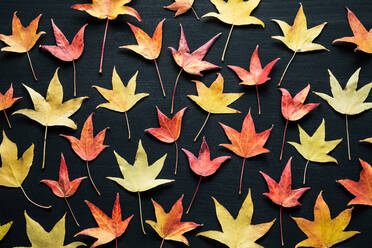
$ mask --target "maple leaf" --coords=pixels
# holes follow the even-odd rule
[[[143,233],[146,234],[143,224],[142,217],[142,213],[140,193],[151,189],[164,184],[173,182],[175,180],[167,179],[156,179],[163,167],[167,154],[166,154],[151,165],[148,164],[147,154],[142,145],[141,139],[139,142],[137,152],[135,158],[134,164],[132,165],[123,158],[115,151],[114,152],[120,171],[124,178],[112,177],[106,177],[109,179],[117,183],[125,189],[131,192],[138,192],[141,225]]]
[[[250,66],[250,71],[248,71],[238,66],[228,65],[228,67],[234,71],[238,76],[242,82],[240,82],[240,85],[244,85],[251,86],[255,85],[256,89],[257,100],[258,106],[258,113],[261,114],[260,102],[259,97],[258,89],[258,85],[264,84],[266,82],[272,78],[268,77],[273,67],[280,58],[278,58],[272,61],[263,68],[262,68],[258,52],[259,45],[257,45],[251,57]]]
[[[162,29],[165,19],[162,19],[157,26],[154,32],[153,37],[151,37],[141,29],[129,23],[128,24],[132,31],[135,36],[138,45],[131,45],[121,46],[118,48],[125,48],[133,51],[142,56],[146,59],[154,61],[155,66],[159,80],[162,91],[163,96],[166,96],[162,80],[156,59],[159,57],[161,51],[162,45],[162,33],[163,33]]]
[[[75,130],[77,129],[75,122],[69,118],[72,115],[79,110],[83,101],[89,97],[80,97],[71,99],[63,103],[63,88],[60,82],[58,75],[59,68],[58,67],[47,89],[46,98],[41,95],[30,87],[24,84],[23,85],[28,92],[34,105],[34,109],[20,109],[12,114],[21,114],[45,126],[44,141],[43,155],[42,168],[44,168],[45,164],[46,141],[47,137],[47,133],[48,127],[55,126],[65,126],[71,128]]]
[[[98,195],[100,195],[100,192],[96,186],[92,178],[90,171],[88,162],[94,160],[104,149],[108,147],[108,145],[103,145],[106,133],[107,127],[101,131],[94,137],[93,130],[94,129],[93,124],[92,118],[94,113],[91,113],[88,117],[83,126],[81,133],[80,140],[73,136],[64,135],[60,135],[68,140],[71,144],[73,150],[80,158],[86,162],[86,166],[89,178],[92,184]]]
[[[222,163],[231,158],[231,156],[224,156],[216,157],[215,159],[211,160],[210,156],[210,152],[208,144],[206,142],[205,137],[203,137],[202,145],[201,146],[198,157],[195,157],[193,153],[185,149],[182,149],[188,159],[191,170],[196,174],[200,176],[196,189],[188,208],[185,214],[188,214],[190,210],[196,196],[203,177],[209,176],[215,173],[220,167]]]
[[[2,164],[0,168],[0,186],[10,187],[15,188],[20,188],[27,200],[36,206],[43,208],[51,208],[51,206],[43,206],[32,201],[26,193],[22,185],[24,181],[28,175],[33,162],[34,150],[34,146],[33,144],[24,152],[20,158],[18,158],[18,150],[17,145],[10,140],[3,130],[3,139],[0,145],[0,153]]]
[[[242,166],[240,178],[239,189],[238,193],[241,194],[241,189],[243,177],[245,162],[247,158],[253,157],[261,154],[270,152],[270,150],[263,148],[269,136],[273,126],[270,128],[260,133],[256,133],[254,124],[250,111],[250,109],[243,122],[241,131],[240,133],[234,129],[226,125],[219,123],[223,129],[227,137],[231,142],[231,144],[219,144],[228,149],[237,155],[244,158]]]
[[[359,50],[364,52],[367,53],[372,53],[372,44],[371,46],[372,38],[372,30],[367,30],[356,16],[350,9],[346,8],[348,13],[348,20],[349,24],[354,36],[350,37],[345,37],[334,40],[332,43],[333,44],[337,42],[346,42],[354,44],[358,46],[353,50],[355,51]]]
[[[213,196],[212,198],[214,202],[216,210],[216,215],[221,227],[222,231],[207,231],[199,233],[195,236],[201,236],[209,238],[217,241],[225,245],[230,248],[250,247],[255,248],[264,248],[255,242],[267,233],[276,220],[270,222],[252,225],[251,223],[253,215],[254,207],[252,200],[251,193],[249,189],[248,194],[243,203],[236,218],[234,218]]]
[[[348,115],[354,115],[359,114],[363,112],[372,108],[372,102],[364,102],[367,98],[372,88],[372,82],[368,84],[357,90],[359,75],[361,68],[358,68],[353,74],[348,81],[344,89],[342,89],[339,83],[335,77],[330,70],[328,70],[330,77],[330,84],[331,90],[333,97],[323,93],[317,92],[313,92],[324,100],[337,112],[345,115],[346,136],[347,140],[348,157],[350,161],[351,159],[350,144],[349,140],[348,121]]]
[[[275,181],[268,175],[261,171],[260,172],[264,178],[266,182],[269,189],[269,193],[262,193],[266,196],[276,204],[280,206],[280,223],[281,243],[284,247],[283,231],[282,222],[282,208],[288,208],[295,207],[301,205],[298,200],[303,194],[305,192],[311,188],[309,187],[305,187],[292,190],[292,182],[291,165],[292,157],[290,157],[282,173],[279,183]]]
[[[227,106],[234,102],[245,93],[223,93],[224,79],[220,73],[217,73],[217,77],[215,81],[208,88],[203,82],[196,80],[191,81],[196,84],[196,88],[198,95],[186,95],[204,110],[208,112],[208,114],[201,128],[198,133],[194,139],[194,143],[195,142],[205,126],[211,114],[229,114],[240,113],[240,111]]]
[[[74,242],[67,245],[64,245],[66,229],[65,231],[65,215],[56,223],[52,229],[48,232],[37,222],[28,215],[26,211],[24,211],[24,214],[26,222],[26,232],[29,240],[32,246],[24,247],[13,247],[16,248],[41,248],[45,247],[66,248],[74,248],[82,246],[86,246],[83,242]]]
[[[224,61],[225,54],[234,26],[247,25],[255,24],[256,25],[260,25],[263,27],[265,26],[263,22],[259,19],[251,15],[252,11],[258,6],[261,0],[250,0],[246,1],[240,0],[227,0],[227,2],[223,0],[210,0],[212,4],[214,4],[218,12],[219,13],[213,12],[209,12],[201,17],[214,17],[227,24],[231,24],[231,28],[222,54],[221,61]]]
[[[184,71],[190,74],[199,76],[203,76],[202,71],[217,69],[221,68],[220,67],[211,63],[207,61],[203,60],[210,48],[221,34],[221,33],[216,35],[211,39],[203,45],[191,53],[189,48],[187,42],[183,29],[182,24],[179,25],[181,30],[178,50],[172,47],[169,47],[172,53],[174,60],[181,68],[177,76],[174,86],[171,105],[171,114],[173,113],[175,97],[175,93],[181,73]]]
[[[284,129],[280,159],[281,160],[283,155],[286,133],[289,121],[298,121],[315,108],[320,105],[318,103],[314,103],[304,104],[310,90],[310,83],[306,87],[299,92],[292,98],[291,94],[287,90],[283,88],[279,88],[282,94],[281,103],[281,111],[283,116],[286,120],[286,123]]]
[[[370,186],[370,182],[372,177],[372,169],[371,165],[361,159],[359,159],[359,161],[362,167],[362,171],[360,173],[360,177],[359,181],[353,181],[348,179],[338,180],[336,181],[339,183],[344,187],[352,194],[356,197],[347,204],[350,205],[365,205],[372,206],[372,191]]]
[[[99,19],[106,19],[106,22],[104,36],[102,46],[100,62],[99,73],[102,73],[103,59],[106,39],[109,21],[116,19],[120,15],[129,15],[135,17],[141,23],[141,18],[137,11],[134,9],[125,5],[131,2],[131,0],[92,0],[92,4],[76,4],[70,7],[77,10],[88,12],[87,13],[90,15]]]
[[[76,96],[76,69],[75,62],[81,55],[84,49],[84,33],[87,23],[82,27],[75,36],[73,40],[70,44],[61,30],[57,27],[52,19],[51,19],[56,45],[40,45],[39,47],[49,52],[54,56],[59,59],[63,61],[72,62],[73,66],[73,73],[74,77],[73,78],[74,96]]]
[[[11,221],[5,224],[1,225],[0,226],[0,242],[3,239],[8,232],[11,227],[13,223],[13,221]]]
[[[272,38],[282,41],[288,48],[294,52],[285,69],[279,81],[278,86],[280,86],[288,69],[296,54],[302,52],[306,52],[318,50],[325,50],[329,51],[328,49],[321,45],[313,42],[314,39],[319,36],[322,30],[327,23],[325,22],[309,29],[307,27],[307,22],[306,17],[304,13],[302,4],[300,2],[300,7],[295,18],[292,26],[285,22],[277,19],[273,19],[271,20],[278,24],[282,31],[284,36],[272,36]]]
[[[18,100],[22,98],[23,97],[13,97],[13,88],[12,83],[9,88],[5,93],[5,94],[0,93],[0,111],[2,110],[6,119],[9,128],[12,128],[8,117],[5,110],[13,106],[14,103]]]
[[[336,217],[332,219],[330,213],[329,207],[324,200],[321,192],[320,192],[315,203],[314,210],[314,222],[303,218],[293,217],[292,218],[296,223],[301,230],[308,236],[308,239],[302,241],[296,244],[295,248],[300,247],[312,247],[316,248],[331,247],[336,244],[346,240],[361,232],[356,231],[343,231],[348,225],[350,221],[352,214],[353,207],[343,211]]]
[[[362,142],[372,143],[372,137],[368,138],[365,139],[359,141]]]
[[[66,203],[77,226],[81,227],[80,226],[77,220],[67,199],[69,197],[70,197],[75,194],[76,191],[80,185],[80,183],[87,177],[82,177],[74,179],[75,180],[70,181],[67,166],[62,152],[61,154],[61,158],[59,174],[59,179],[58,181],[52,180],[44,180],[46,179],[39,181],[47,185],[57,197],[64,198]]]
[[[146,220],[146,223],[150,225],[157,233],[162,239],[161,243],[160,248],[162,248],[165,240],[171,240],[184,243],[189,247],[189,242],[183,234],[203,225],[192,222],[182,222],[181,220],[183,213],[183,205],[182,207],[183,194],[172,207],[170,211],[166,213],[161,205],[156,202],[157,201],[152,200],[155,212],[156,222],[151,220]]]
[[[193,7],[194,0],[175,0],[175,2],[167,6],[162,7],[172,11],[176,11],[174,17],[178,17],[177,16],[185,13],[191,9],[193,12],[197,20],[199,20],[199,16],[198,15]]]
[[[24,27],[17,16],[17,11],[15,11],[13,15],[12,26],[12,35],[8,35],[0,34],[0,40],[4,42],[8,46],[1,48],[1,51],[13,52],[18,53],[26,53],[28,60],[34,78],[37,82],[37,78],[30,57],[29,52],[34,46],[37,41],[41,35],[45,34],[45,32],[41,30],[38,34],[37,31],[39,25],[39,21],[41,17],[41,14],[33,20],[31,22],[28,27]]]
[[[128,139],[130,139],[131,135],[128,117],[127,113],[137,102],[143,98],[148,96],[148,93],[135,93],[136,89],[136,83],[138,71],[133,75],[125,87],[123,83],[116,70],[116,67],[114,67],[112,77],[112,90],[107,89],[97,86],[91,86],[95,88],[108,102],[99,105],[95,108],[105,108],[114,111],[124,113],[126,119],[128,134]]]
[[[327,154],[336,148],[335,147],[342,141],[342,138],[340,139],[328,141],[325,140],[325,121],[323,118],[321,123],[311,137],[302,129],[300,125],[298,125],[299,133],[300,143],[292,142],[287,142],[295,148],[307,161],[304,172],[303,183],[304,185],[306,182],[306,174],[309,161],[313,162],[317,162],[324,163],[331,162],[338,163],[336,159]],[[313,148],[316,147],[316,149]]]
[[[115,202],[113,208],[112,213],[112,217],[107,216],[103,211],[93,204],[86,200],[85,202],[88,206],[95,220],[99,227],[85,229],[76,234],[75,233],[75,237],[79,235],[85,235],[93,237],[97,239],[90,248],[93,248],[108,243],[115,239],[116,241],[116,247],[118,247],[118,243],[117,238],[121,236],[125,232],[127,228],[129,223],[133,217],[133,215],[129,216],[126,220],[122,220],[122,216],[119,198],[119,193],[117,193]]]
[[[174,143],[175,145],[176,152],[175,169],[174,173],[177,174],[178,162],[178,146],[177,141],[180,135],[181,130],[182,120],[184,113],[187,108],[184,108],[175,114],[172,119],[169,118],[161,112],[159,108],[156,105],[157,114],[160,127],[158,128],[149,128],[144,131],[149,133],[159,140],[166,143]]]

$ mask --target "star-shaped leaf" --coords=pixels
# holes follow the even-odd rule
[[[191,9],[192,9],[193,12],[197,20],[199,20],[199,17],[196,12],[192,6],[194,2],[194,0],[175,0],[175,2],[167,6],[162,7],[176,12],[174,16],[174,17],[178,17],[177,16],[185,13]]]
[[[0,111],[3,111],[9,127],[10,128],[12,127],[9,120],[5,110],[13,106],[14,103],[18,100],[22,98],[23,97],[13,97],[13,88],[12,83],[9,88],[5,93],[5,94],[0,93]]]
[[[13,223],[13,221],[11,221],[5,224],[1,225],[0,226],[0,242],[3,239],[8,232],[11,227]]]

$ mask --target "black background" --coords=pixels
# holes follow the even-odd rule
[[[265,247],[280,247],[279,222],[279,207],[261,194],[267,191],[266,183],[257,171],[261,170],[278,180],[288,158],[292,155],[293,187],[300,188],[305,161],[291,146],[286,145],[283,161],[279,161],[280,146],[285,122],[280,111],[280,93],[275,85],[292,53],[280,42],[269,37],[281,34],[281,30],[270,19],[279,19],[291,23],[299,7],[298,0],[264,0],[252,14],[266,23],[265,28],[253,26],[241,26],[234,29],[224,63],[220,62],[221,54],[230,26],[213,19],[196,20],[191,11],[177,18],[172,18],[174,13],[161,8],[173,1],[136,0],[128,5],[137,9],[143,20],[141,24],[130,16],[120,16],[109,24],[105,54],[103,75],[98,74],[99,59],[105,22],[69,7],[81,1],[37,0],[2,0],[0,4],[0,33],[10,34],[12,14],[16,9],[24,26],[39,14],[43,13],[39,29],[47,32],[30,52],[39,79],[36,83],[32,77],[25,54],[12,54],[4,52],[0,54],[1,93],[5,91],[12,81],[16,96],[24,96],[8,113],[21,108],[33,108],[30,98],[21,83],[25,83],[44,95],[51,78],[57,67],[61,67],[59,75],[64,88],[64,99],[72,99],[72,65],[58,60],[38,48],[38,44],[54,44],[50,18],[54,20],[70,41],[82,25],[88,23],[85,36],[85,51],[77,63],[78,95],[91,97],[72,118],[78,124],[78,130],[54,127],[50,128],[48,134],[46,169],[41,171],[42,145],[44,127],[20,115],[11,116],[12,129],[8,128],[2,115],[0,124],[12,141],[16,142],[22,154],[33,142],[35,146],[34,164],[22,186],[36,202],[53,205],[52,210],[42,210],[28,203],[19,189],[0,187],[0,222],[16,221],[9,233],[0,244],[0,247],[29,246],[25,230],[24,210],[49,231],[68,209],[63,200],[53,195],[49,188],[39,183],[40,179],[57,179],[61,152],[63,152],[72,178],[86,175],[84,164],[74,153],[66,140],[60,137],[61,133],[79,136],[83,124],[90,112],[97,112],[94,116],[95,133],[107,126],[111,127],[104,143],[111,146],[101,153],[95,161],[91,162],[91,170],[96,183],[103,194],[99,198],[87,179],[69,200],[83,228],[96,226],[95,222],[83,200],[91,201],[107,213],[111,212],[116,193],[120,193],[123,216],[135,215],[126,232],[119,240],[119,247],[159,247],[160,237],[146,224],[147,236],[142,235],[139,220],[137,195],[130,193],[104,177],[111,176],[122,177],[112,151],[115,150],[129,162],[133,162],[139,138],[143,140],[150,164],[167,152],[168,156],[159,178],[174,178],[173,172],[175,155],[173,145],[163,144],[144,132],[146,128],[158,126],[155,105],[169,116],[171,90],[179,69],[171,56],[168,46],[178,47],[179,33],[179,22],[183,25],[190,49],[195,50],[217,33],[223,33],[207,55],[206,59],[221,66],[221,72],[225,79],[225,92],[246,92],[233,106],[243,114],[223,115],[212,115],[204,132],[213,156],[231,155],[233,159],[223,164],[216,174],[204,180],[191,213],[182,218],[186,221],[194,221],[205,226],[186,234],[192,247],[225,247],[212,240],[194,237],[198,231],[220,230],[211,196],[215,197],[235,216],[250,187],[255,207],[253,223],[263,223],[278,218],[273,227],[258,243]],[[331,69],[343,87],[354,71],[361,66],[360,86],[372,80],[372,62],[369,55],[353,51],[354,46],[342,44],[331,46],[332,39],[352,35],[348,25],[345,6],[353,10],[367,28],[372,26],[370,15],[372,8],[367,0],[302,0],[309,27],[328,22],[317,42],[329,48],[330,52],[323,51],[300,54],[296,57],[282,85],[294,94],[310,83],[313,90],[330,93],[327,69]],[[372,112],[367,112],[349,118],[351,139],[352,161],[348,161],[345,140],[331,154],[339,161],[339,165],[310,163],[307,183],[312,189],[301,198],[302,207],[284,210],[284,226],[286,247],[291,247],[306,238],[289,216],[299,216],[312,219],[314,201],[321,190],[334,216],[344,209],[353,196],[334,181],[343,178],[358,179],[360,170],[359,157],[372,163],[371,145],[357,143],[360,139],[372,136]],[[258,132],[275,125],[266,146],[272,152],[246,160],[242,197],[237,194],[242,158],[217,145],[228,141],[219,125],[219,121],[239,130],[248,109],[252,107],[252,113]],[[128,112],[132,130],[132,139],[128,142],[124,115],[104,109],[95,110],[96,106],[105,101],[91,86],[96,85],[111,89],[111,77],[114,64],[125,84],[138,69],[137,92],[149,92],[150,96],[142,100]],[[183,194],[185,208],[189,202],[199,178],[190,171],[185,155],[180,152],[179,169],[175,183],[163,186],[142,194],[144,219],[155,219],[150,198],[155,199],[168,211],[173,203]],[[168,97],[163,99],[153,63],[129,51],[117,49],[119,45],[135,44],[134,36],[125,22],[129,21],[152,34],[157,23],[165,17],[162,53],[158,61]],[[182,73],[176,97],[176,110],[188,106],[184,117],[179,145],[197,154],[200,148],[201,137],[195,144],[192,140],[207,114],[187,98],[186,94],[195,94],[195,86],[190,80],[200,78]],[[225,66],[231,64],[248,68],[251,55],[257,43],[261,46],[259,52],[262,63],[266,64],[277,57],[281,58],[271,73],[272,80],[259,87],[262,104],[262,116],[258,115],[254,87],[242,87],[238,85],[239,79]],[[326,139],[331,140],[345,136],[345,119],[317,96],[310,94],[306,102],[321,102],[320,106],[300,121],[301,126],[311,134],[320,123],[322,118],[326,117]],[[367,247],[371,241],[372,213],[368,207],[356,206],[348,230],[359,230],[360,234],[336,247]],[[79,231],[68,212],[66,224],[66,244],[74,241],[73,235]],[[194,3],[195,10],[201,15],[216,10],[208,0],[201,0]],[[295,123],[290,123],[286,140],[298,141],[298,131]],[[201,80],[208,85],[215,80],[217,71],[208,71]],[[184,247],[182,243],[166,242],[165,247]],[[80,240],[92,245],[93,239],[81,235]],[[115,247],[113,242],[101,247]]]

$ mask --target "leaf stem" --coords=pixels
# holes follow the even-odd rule
[[[72,60],[73,68],[73,83],[74,93],[74,97],[76,97],[76,69],[75,60]]]
[[[176,175],[177,174],[178,164],[178,155],[179,151],[178,153],[179,148],[178,150],[178,145],[176,141],[174,142],[175,144],[176,155],[175,164],[175,169],[174,174]]]
[[[284,150],[284,146],[285,142],[286,134],[288,123],[289,122],[287,118],[286,123],[284,129],[282,144],[282,146],[280,156],[280,160],[282,160],[282,158]]]
[[[348,155],[348,159],[351,160],[350,144],[349,135],[348,120],[348,116],[346,113],[345,115],[346,130],[347,142],[347,147]]]
[[[115,240],[116,248],[118,248],[118,241],[116,236]]]
[[[230,31],[229,32],[228,37],[226,41],[224,49],[222,55],[221,60],[223,63],[225,55],[228,45],[230,38],[234,27],[234,23],[231,27]]]
[[[259,97],[258,86],[256,83],[256,92],[257,98],[258,108],[258,112],[260,116],[261,113],[260,102]]]
[[[7,123],[10,129],[11,128],[12,128],[11,124],[7,115],[5,109],[3,109],[3,112],[5,116]]]
[[[80,227],[80,225],[77,220],[71,207],[66,197],[64,197],[66,204],[67,205],[74,220],[77,226]]]
[[[137,192],[138,194],[139,210],[140,214],[140,221],[142,230],[145,235],[146,235],[146,233],[143,223],[142,211],[141,200],[140,192]]]
[[[90,172],[88,161],[86,161],[86,165],[88,176],[91,182],[91,183],[99,196],[101,195],[100,191],[99,191],[94,182]]]
[[[197,20],[201,20],[200,19],[194,8],[191,6],[191,8]]]
[[[303,184],[306,184],[306,179],[307,169],[309,164],[309,160],[307,160],[304,171],[303,180]]]
[[[41,208],[48,209],[52,207],[51,205],[45,206],[38,204],[31,200],[30,198],[26,193],[23,187],[21,186],[23,185],[19,186],[27,200],[34,205]]]
[[[160,245],[160,248],[162,248],[165,240],[163,238]]]
[[[174,86],[172,98],[171,105],[171,114],[173,114],[174,107],[174,103],[175,95],[176,90],[180,76],[183,70],[183,68],[181,68],[177,76]]]
[[[193,141],[196,142],[197,139],[204,128],[209,118],[211,113],[209,111],[208,114],[202,126],[199,131],[195,137]]]
[[[127,126],[128,134],[128,140],[132,139],[131,138],[131,134],[129,122],[126,110],[125,113],[124,111]]]
[[[284,246],[283,231],[282,216],[282,212],[283,208],[284,207],[280,206],[280,229],[281,241],[281,245]]]
[[[283,72],[283,73],[278,84],[278,86],[280,86],[288,69],[294,58],[297,52],[298,51],[295,51],[292,56],[287,65],[284,71]]]
[[[32,73],[35,80],[36,82],[38,80],[36,76],[36,74],[34,70],[32,62],[28,51],[26,52],[28,60]]]
[[[156,59],[154,59],[154,62],[156,69],[160,84],[162,91],[163,96],[165,97],[166,95],[163,84],[162,79],[160,73],[160,72]]]
[[[246,158],[244,158],[243,161],[241,172],[240,178],[239,189],[238,193],[239,195],[241,194],[241,190],[242,186],[243,176],[245,164]]]
[[[200,176],[197,186],[191,201],[186,212],[186,214],[188,214],[194,201],[200,186],[202,180],[202,176]]]
[[[108,27],[109,22],[109,18],[107,16],[106,21],[106,23],[105,28],[103,41],[102,45],[101,54],[100,62],[99,73],[102,73],[103,60],[105,47],[106,40]]]
[[[43,143],[44,141],[43,150],[43,156],[42,165],[42,169],[44,169],[45,165],[45,161],[46,149],[47,133],[48,126],[46,126],[45,129],[44,138]]]

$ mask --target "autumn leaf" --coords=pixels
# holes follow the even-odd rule
[[[177,16],[185,13],[191,9],[193,12],[197,20],[199,20],[199,16],[198,15],[193,7],[194,0],[175,0],[175,2],[167,6],[162,7],[172,11],[176,11],[175,15],[173,16],[177,17]]]
[[[126,220],[122,220],[122,216],[119,198],[119,193],[117,193],[115,202],[113,208],[112,213],[112,217],[107,216],[103,211],[93,204],[86,200],[85,201],[89,208],[95,220],[99,227],[85,229],[76,234],[75,233],[75,237],[79,235],[84,235],[92,237],[97,239],[91,247],[92,248],[105,244],[109,243],[115,239],[116,243],[116,248],[118,247],[118,242],[117,238],[121,236],[125,232],[127,228],[129,223],[133,217],[133,215],[129,216]]]
[[[259,99],[258,86],[265,83],[272,78],[268,77],[273,67],[279,59],[279,58],[276,59],[272,61],[263,68],[262,68],[258,52],[259,45],[257,45],[251,57],[250,66],[250,71],[248,71],[238,66],[228,65],[228,67],[234,71],[240,79],[241,80],[240,85],[244,85],[251,86],[255,85],[256,89],[257,100],[258,106],[258,113],[261,114],[260,101]]]
[[[228,114],[241,113],[237,110],[227,106],[231,104],[241,97],[245,93],[223,93],[224,79],[220,73],[217,73],[217,77],[215,81],[208,88],[203,82],[196,80],[192,80],[196,84],[196,88],[198,95],[188,95],[188,97],[208,113],[208,114],[201,128],[198,133],[194,139],[194,143],[195,142],[205,126],[211,114]]]
[[[127,113],[137,102],[143,98],[148,96],[148,93],[135,93],[136,89],[136,83],[137,79],[138,71],[131,77],[126,87],[123,83],[117,72],[114,66],[112,77],[112,90],[107,89],[97,86],[91,86],[95,88],[108,102],[99,105],[95,108],[105,108],[117,112],[124,113],[126,121],[128,132],[128,139],[132,138],[131,137],[130,127]]]
[[[372,137],[368,138],[365,139],[359,141],[361,142],[372,143]]]
[[[298,121],[315,108],[320,105],[317,103],[312,103],[304,104],[310,90],[310,83],[306,87],[299,92],[292,98],[291,94],[287,90],[283,88],[279,88],[282,94],[281,103],[281,111],[283,116],[286,120],[286,123],[284,129],[282,145],[280,157],[280,160],[282,160],[287,129],[289,121]]]
[[[173,182],[175,180],[167,179],[156,179],[163,167],[167,154],[166,154],[151,165],[148,164],[147,155],[142,145],[141,139],[139,142],[137,152],[135,158],[134,164],[132,165],[129,163],[117,153],[114,150],[114,154],[118,163],[123,178],[113,177],[106,177],[109,179],[117,183],[125,189],[131,192],[136,192],[138,193],[141,224],[142,230],[145,235],[146,233],[143,224],[142,217],[142,213],[140,193],[151,189],[164,184]]]
[[[346,42],[354,44],[358,46],[353,50],[355,51],[359,50],[364,52],[367,53],[372,53],[372,30],[367,30],[360,21],[350,9],[346,8],[348,13],[348,20],[349,24],[354,36],[350,37],[345,37],[334,40],[332,43],[333,44],[337,42]]]
[[[281,245],[284,246],[283,230],[282,223],[282,212],[283,208],[290,208],[295,207],[301,205],[298,201],[302,194],[311,188],[309,187],[305,187],[292,190],[292,182],[291,165],[292,157],[290,157],[282,173],[279,183],[275,181],[268,175],[261,171],[260,172],[264,178],[266,182],[269,189],[269,193],[262,193],[266,196],[276,204],[280,206],[280,225],[281,241]]]
[[[274,223],[276,219],[272,220],[274,221],[258,224],[251,225],[253,215],[254,207],[252,200],[251,193],[249,189],[248,194],[243,203],[236,218],[233,217],[226,208],[223,207],[216,199],[212,197],[215,205],[216,211],[216,215],[221,227],[222,231],[207,231],[199,233],[195,236],[201,236],[209,238],[217,241],[225,245],[230,248],[234,248],[247,247],[257,248],[262,247],[255,242],[265,235],[269,230]]]
[[[195,157],[193,153],[185,149],[182,150],[188,158],[190,169],[196,174],[200,176],[197,187],[187,210],[185,214],[188,214],[190,210],[196,196],[203,177],[209,176],[215,173],[220,167],[222,163],[231,158],[231,156],[224,156],[216,157],[215,159],[211,160],[210,156],[210,152],[208,144],[206,142],[205,137],[203,137],[203,141],[200,149],[198,157]]]
[[[202,71],[216,69],[220,68],[220,67],[211,63],[207,61],[203,60],[210,48],[221,34],[221,32],[215,36],[203,45],[191,53],[189,48],[187,42],[183,29],[182,25],[180,23],[180,27],[181,31],[178,50],[172,47],[169,47],[172,53],[173,58],[177,65],[181,67],[181,68],[178,74],[174,85],[171,106],[171,114],[173,114],[175,95],[176,90],[181,73],[184,71],[190,74],[199,76],[203,76]]]
[[[103,58],[109,21],[116,19],[120,15],[129,15],[135,17],[141,23],[141,18],[137,11],[134,9],[125,5],[131,2],[131,0],[92,0],[92,4],[76,4],[70,7],[77,10],[88,12],[87,13],[90,15],[99,19],[106,19],[106,23],[102,46],[100,64],[99,73],[102,73]]]
[[[82,27],[75,36],[73,40],[70,44],[61,30],[57,27],[52,19],[51,19],[56,45],[44,45],[38,46],[41,48],[49,52],[54,56],[60,60],[68,62],[72,62],[73,66],[73,78],[74,96],[76,96],[76,69],[75,62],[81,55],[84,49],[84,33],[87,23]]]
[[[355,231],[343,231],[348,225],[350,221],[352,214],[353,208],[349,208],[343,211],[336,217],[332,219],[329,208],[324,200],[321,191],[315,203],[314,210],[314,222],[303,218],[292,217],[300,229],[306,234],[308,238],[296,244],[295,248],[300,247],[311,247],[318,248],[331,247],[336,244],[346,240],[361,232]]]
[[[108,128],[106,128],[101,131],[94,137],[93,130],[94,129],[93,125],[92,116],[93,118],[93,113],[88,116],[88,117],[83,126],[81,133],[80,140],[73,136],[64,135],[60,135],[67,139],[71,144],[73,150],[80,158],[86,162],[86,165],[88,176],[92,184],[98,195],[101,194],[94,182],[91,175],[88,162],[94,160],[104,149],[108,147],[108,145],[103,145],[104,140],[105,138],[106,132]]]
[[[153,37],[151,37],[141,29],[129,23],[128,24],[132,31],[135,36],[138,45],[131,45],[121,46],[118,48],[125,48],[133,51],[140,55],[149,60],[153,60],[155,65],[160,84],[164,98],[166,96],[162,80],[156,59],[159,57],[161,51],[162,45],[162,33],[163,33],[162,29],[165,19],[162,19],[157,26],[154,32]]]
[[[247,158],[253,157],[262,154],[270,152],[270,150],[263,148],[269,136],[273,126],[270,128],[260,133],[256,133],[255,127],[250,111],[250,109],[243,122],[241,131],[240,133],[234,129],[226,125],[219,123],[223,129],[227,137],[231,142],[231,144],[219,144],[228,149],[237,155],[244,158],[243,161],[240,178],[239,189],[238,193],[241,194],[241,190],[244,170],[245,162]]]
[[[14,103],[18,100],[22,98],[23,97],[13,97],[13,88],[12,83],[9,88],[5,93],[5,94],[0,93],[0,111],[3,111],[5,117],[9,128],[12,128],[9,119],[5,110],[13,106]]]
[[[1,225],[0,226],[0,241],[3,240],[3,239],[8,232],[11,227],[13,223],[13,221],[11,221],[5,224]]]
[[[81,242],[74,242],[64,246],[65,238],[65,232],[66,234],[65,225],[65,214],[54,226],[49,233],[38,223],[34,220],[28,215],[26,211],[24,211],[24,214],[26,222],[26,232],[31,246],[25,247],[13,247],[16,248],[40,248],[44,247],[67,248],[74,248],[82,246],[87,246]]]
[[[18,53],[26,53],[28,60],[34,78],[37,82],[37,78],[32,64],[29,52],[34,46],[37,41],[41,35],[45,34],[45,32],[41,30],[38,34],[37,31],[39,25],[39,21],[41,17],[41,14],[37,17],[26,27],[24,27],[17,16],[17,11],[15,11],[13,15],[12,26],[12,35],[8,35],[0,34],[0,40],[4,42],[8,46],[1,48],[1,51],[11,52]]]
[[[339,183],[344,187],[352,194],[356,197],[347,204],[350,205],[365,205],[372,206],[372,188],[370,184],[372,180],[372,169],[371,165],[361,159],[359,159],[359,161],[362,167],[362,171],[360,173],[360,177],[359,181],[353,181],[348,179],[338,180],[336,181]]]
[[[307,29],[307,22],[306,17],[304,13],[302,4],[300,2],[300,7],[295,18],[292,26],[285,22],[280,20],[275,19],[271,20],[278,24],[282,31],[284,36],[272,36],[272,38],[282,41],[288,48],[294,52],[285,69],[279,81],[278,86],[280,86],[288,69],[296,54],[299,53],[320,50],[325,50],[329,51],[328,49],[321,45],[313,42],[314,39],[319,36],[327,22],[325,22],[317,26]]]
[[[336,148],[335,147],[342,141],[342,138],[340,139],[328,141],[325,140],[325,121],[323,118],[321,123],[311,137],[302,129],[300,125],[298,125],[299,133],[300,143],[292,142],[287,142],[291,145],[307,160],[305,167],[303,179],[303,184],[307,183],[306,182],[306,174],[308,165],[310,161],[313,162],[325,163],[330,162],[338,163],[336,159],[327,154]]]
[[[43,155],[42,168],[44,168],[45,162],[46,145],[47,133],[48,127],[55,126],[65,126],[71,128],[75,130],[77,129],[75,122],[69,118],[72,115],[79,110],[83,101],[89,97],[80,97],[71,99],[63,103],[63,88],[60,82],[58,75],[59,68],[57,68],[47,90],[46,99],[41,95],[30,87],[23,84],[30,96],[34,106],[34,109],[22,109],[15,112],[12,114],[21,114],[39,123],[45,127],[44,142]]]
[[[0,186],[15,188],[20,188],[27,200],[36,206],[43,208],[51,208],[51,206],[43,206],[32,201],[26,193],[22,185],[24,181],[28,175],[33,162],[34,150],[34,146],[33,144],[24,152],[20,158],[18,158],[18,149],[16,144],[10,141],[3,130],[3,139],[0,145],[0,153],[2,164],[0,168]]]
[[[76,191],[80,185],[80,183],[87,177],[82,177],[74,179],[75,180],[70,181],[67,166],[62,152],[61,154],[61,160],[59,174],[59,179],[58,181],[52,180],[43,180],[39,181],[47,185],[57,197],[64,198],[66,203],[77,226],[81,227],[80,226],[77,220],[67,199],[69,197],[70,197],[75,194]]]
[[[157,233],[162,239],[161,243],[160,248],[162,248],[165,240],[170,240],[174,241],[181,242],[189,246],[189,242],[183,234],[203,225],[192,222],[182,222],[181,220],[183,213],[183,206],[182,204],[183,194],[172,207],[170,211],[166,213],[161,205],[156,202],[157,201],[152,200],[155,212],[156,222],[151,220],[146,220],[146,223],[150,225]]]
[[[224,0],[210,0],[215,6],[218,12],[218,13],[214,12],[210,12],[201,17],[214,17],[227,24],[231,24],[231,28],[222,54],[221,61],[224,61],[225,54],[234,26],[249,25],[253,24],[258,25],[265,26],[263,22],[259,19],[251,15],[252,11],[258,6],[261,0],[250,0],[246,1],[240,0],[227,0],[227,2]]]
[[[172,119],[168,118],[167,116],[162,113],[158,107],[156,107],[158,118],[159,123],[160,127],[158,128],[150,128],[145,130],[145,132],[147,132],[159,140],[166,143],[174,143],[175,145],[176,152],[175,169],[174,173],[177,174],[178,162],[178,146],[177,141],[180,135],[181,130],[182,120],[184,113],[187,108],[184,108],[175,114]]]

